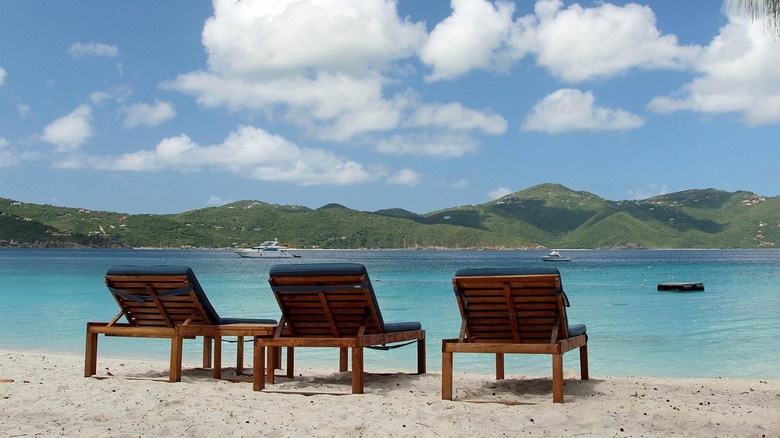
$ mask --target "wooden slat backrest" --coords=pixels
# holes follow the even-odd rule
[[[466,276],[453,278],[453,284],[464,324],[462,338],[465,342],[527,343],[541,343],[548,344],[568,337],[563,295],[561,289],[560,275],[539,275],[493,276]]]
[[[135,298],[126,297],[116,293],[112,294],[130,325],[148,327],[174,327],[181,324],[194,325],[208,325],[209,322],[205,312],[193,290],[174,296],[159,296],[160,294],[189,286],[189,281],[186,275],[172,275],[168,276],[156,275],[145,276],[141,275],[106,275],[105,281],[107,286]]]
[[[373,334],[382,333],[382,325],[365,275],[340,275],[298,276],[272,276],[269,280],[282,313],[288,332],[284,335],[304,337],[354,337],[359,334]]]

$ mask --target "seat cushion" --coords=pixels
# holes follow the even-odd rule
[[[287,263],[271,266],[269,273],[270,276],[316,276],[339,275],[367,275],[368,273],[364,265],[356,263]]]
[[[421,322],[393,322],[391,323],[384,323],[384,331],[387,333],[393,333],[406,331],[410,331],[421,330]]]
[[[586,326],[583,324],[572,324],[568,325],[568,331],[569,337],[573,337],[578,336],[584,334],[586,334]]]
[[[492,268],[466,268],[458,269],[455,274],[455,277],[492,276],[532,275],[561,275],[557,268],[544,267],[524,268],[498,267],[494,267]]]
[[[240,318],[220,318],[218,323],[219,325],[242,324],[256,324],[275,325],[279,323],[276,320],[272,319],[262,319]]]

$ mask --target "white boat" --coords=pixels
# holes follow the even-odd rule
[[[549,255],[541,257],[543,261],[552,262],[567,262],[571,261],[571,258],[562,256],[558,251],[552,251]]]
[[[296,258],[301,256],[299,255],[288,252],[288,247],[279,243],[278,239],[274,239],[273,241],[266,241],[261,244],[250,249],[242,249],[234,251],[240,256],[246,258]]]

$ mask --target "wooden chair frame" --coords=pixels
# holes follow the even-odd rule
[[[272,270],[270,282],[283,313],[282,317],[273,337],[255,336],[253,363],[254,367],[253,386],[254,391],[262,391],[267,383],[274,384],[274,363],[279,363],[278,354],[281,347],[288,347],[287,368],[287,378],[293,378],[294,357],[292,349],[300,347],[339,347],[339,371],[348,371],[348,355],[351,350],[352,379],[352,394],[364,394],[364,348],[387,345],[402,342],[417,342],[417,374],[425,374],[426,367],[425,331],[420,329],[391,332],[385,331],[367,274],[355,275],[296,275],[274,276]]]
[[[504,354],[548,354],[552,356],[552,369],[553,403],[564,403],[563,354],[579,347],[580,353],[580,371],[582,381],[589,378],[587,351],[587,334],[569,336],[565,308],[567,301],[561,287],[559,273],[555,270],[544,270],[542,274],[504,275],[471,275],[453,278],[453,284],[462,318],[461,332],[458,339],[443,339],[442,344],[442,400],[453,400],[453,353],[494,353],[496,362],[496,380],[505,379]],[[531,311],[523,311],[522,304],[529,304],[537,307]],[[466,290],[471,289],[475,291],[470,304]],[[545,289],[549,289],[549,294],[545,294]]]
[[[237,347],[236,370],[238,375],[243,373],[243,336],[272,336],[277,324],[215,324],[194,289],[187,274],[175,275],[152,275],[134,274],[116,275],[106,274],[106,282],[120,308],[120,312],[109,322],[88,322],[86,330],[85,378],[97,374],[98,335],[146,338],[171,339],[169,382],[181,381],[182,366],[183,340],[203,336],[203,368],[209,368],[213,359],[214,365],[213,372],[214,378],[221,378],[222,336],[236,336],[240,342]],[[119,322],[125,316],[127,323]],[[142,295],[136,296],[134,291]]]

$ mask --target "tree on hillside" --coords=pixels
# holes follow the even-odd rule
[[[733,7],[743,10],[754,20],[765,18],[768,26],[776,33],[780,36],[780,0],[729,0],[729,4]]]

